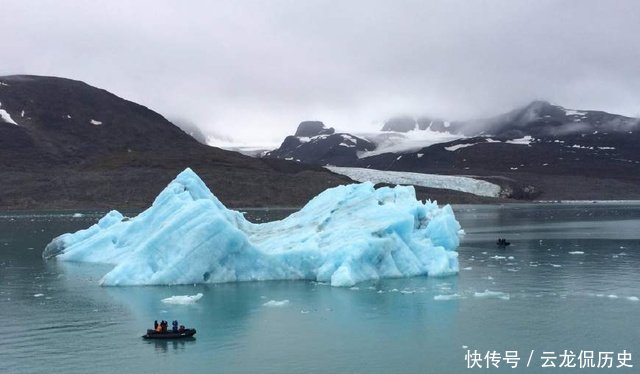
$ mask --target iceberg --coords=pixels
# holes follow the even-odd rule
[[[275,300],[271,300],[263,304],[263,306],[272,307],[280,307],[285,306],[289,304],[289,300],[287,299],[279,301]]]
[[[350,286],[368,280],[426,275],[437,276],[456,274],[459,270],[456,250],[463,232],[449,204],[439,208],[436,202],[416,200],[413,186],[384,187],[376,189],[371,182],[339,186],[325,190],[300,210],[279,221],[256,224],[247,220],[240,212],[228,209],[215,197],[200,178],[188,167],[176,177],[156,198],[151,207],[131,219],[114,210],[108,213],[90,228],[56,237],[44,248],[43,257],[67,261],[113,264],[113,268],[101,279],[100,284],[106,286],[169,285],[274,280],[310,280],[329,283],[333,286]]]
[[[165,298],[161,300],[163,303],[172,304],[182,304],[184,305],[189,304],[193,304],[195,303],[203,297],[203,293],[199,293],[195,295],[178,295]]]

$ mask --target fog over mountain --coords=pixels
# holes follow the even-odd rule
[[[147,106],[167,117],[198,125],[203,135],[218,134],[241,141],[280,141],[302,120],[320,120],[338,130],[359,130],[380,129],[385,120],[395,115],[429,116],[459,120],[487,117],[521,106],[537,98],[572,108],[599,110],[635,117],[640,115],[640,75],[637,68],[640,57],[640,1],[601,1],[585,0],[551,1],[500,0],[488,1],[268,1],[193,1],[181,3],[173,1],[49,1],[0,0],[2,10],[0,60],[0,75],[33,74],[61,76],[84,81]]]

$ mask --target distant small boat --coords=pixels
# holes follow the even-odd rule
[[[503,249],[512,244],[504,239],[500,238],[499,240],[498,238],[496,245],[497,243],[498,247],[503,248]]]
[[[179,339],[192,337],[196,333],[196,329],[185,329],[181,331],[179,330],[175,332],[173,330],[169,330],[165,332],[158,332],[152,329],[148,329],[146,334],[142,336],[145,339]]]

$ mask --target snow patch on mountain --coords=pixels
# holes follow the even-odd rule
[[[564,109],[566,115],[569,116],[583,116],[587,115],[587,112],[580,111],[571,109]]]
[[[7,111],[3,109],[0,109],[0,119],[4,122],[15,125],[17,125],[19,124],[15,122]],[[2,107],[2,103],[0,101],[0,108]]]
[[[528,135],[521,138],[520,138],[508,140],[505,142],[511,144],[524,145],[530,145],[533,140],[534,140],[532,136],[530,136]]]
[[[0,117],[2,120],[4,122],[15,125],[18,125],[12,118],[8,112],[3,109],[0,109]]]
[[[450,151],[455,151],[462,148],[473,146],[480,143],[472,143],[468,144],[459,144],[447,147],[445,147],[445,150]]]
[[[374,151],[361,152],[358,156],[359,158],[363,158],[388,153],[407,153],[419,150],[434,144],[450,142],[456,140],[466,138],[464,135],[445,132],[434,131],[429,129],[423,130],[414,130],[403,133],[399,132],[385,131],[354,134],[378,145]]]

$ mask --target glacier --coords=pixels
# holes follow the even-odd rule
[[[479,196],[494,197],[499,197],[501,192],[501,186],[486,181],[469,177],[461,176],[430,174],[411,172],[390,171],[365,168],[347,167],[325,166],[325,168],[335,173],[344,175],[356,181],[370,181],[376,183],[403,184],[407,184],[424,187],[446,189],[469,193]]]
[[[333,286],[349,286],[368,280],[426,275],[437,276],[456,274],[459,270],[456,250],[463,232],[449,204],[439,208],[436,202],[416,200],[414,187],[410,186],[383,187],[377,189],[369,182],[334,187],[326,190],[307,203],[302,209],[279,221],[257,224],[249,222],[240,212],[228,209],[215,197],[195,172],[188,168],[176,177],[156,198],[149,208],[133,218],[126,217],[117,211],[111,211],[89,228],[55,237],[43,250],[43,257],[67,261],[112,264],[113,268],[101,279],[100,284],[106,286],[167,285],[272,280],[311,280],[329,283]]]

